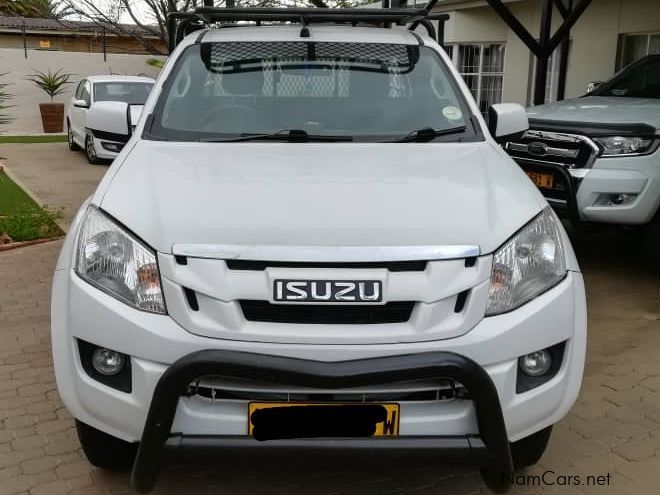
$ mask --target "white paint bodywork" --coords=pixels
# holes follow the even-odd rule
[[[568,276],[555,287],[512,312],[485,318],[493,252],[548,204],[515,163],[492,140],[467,89],[454,69],[450,68],[487,138],[476,143],[185,143],[146,141],[140,138],[145,119],[72,224],[57,265],[53,283],[52,338],[57,383],[64,403],[78,420],[127,441],[139,441],[155,385],[169,365],[189,353],[204,349],[224,349],[325,361],[335,361],[440,350],[453,351],[473,359],[488,371],[498,391],[510,440],[523,438],[562,419],[574,402],[580,389],[586,349],[586,305],[582,276],[565,232]],[[418,300],[413,316],[406,324],[358,325],[291,325],[247,322],[236,304],[239,298],[268,299],[274,277],[333,279],[383,279],[388,300]],[[96,205],[117,219],[157,252],[168,315],[149,314],[132,308],[81,280],[73,270],[78,233],[86,204]],[[418,252],[435,253],[425,271],[389,273],[385,269],[273,268],[253,272],[227,269],[226,259],[254,259],[255,253],[274,252],[282,259],[289,248],[293,259],[324,256],[328,262],[337,259],[403,259],[407,247],[413,260]],[[476,432],[475,414],[469,401],[402,403],[401,435],[461,435]],[[173,430],[187,434],[246,435],[247,401],[227,401],[222,408],[194,398],[180,401]],[[133,390],[129,395],[96,382],[82,370],[75,343],[78,338],[131,355]],[[549,382],[524,394],[515,394],[518,356],[565,341],[568,345],[561,369]],[[313,26],[311,40],[405,43],[419,43],[406,30]],[[208,32],[208,40],[298,40],[299,27],[225,29]],[[150,113],[173,66],[172,62],[194,38],[188,37],[175,51],[146,103],[144,114]],[[183,285],[199,293],[200,311],[192,315],[183,299]],[[472,295],[460,315],[453,311],[457,292],[470,287]],[[462,259],[455,259],[458,252],[479,255],[473,267],[467,267]],[[173,254],[193,254],[186,265],[177,264]],[[437,50],[451,68],[437,44],[425,37],[423,42]]]

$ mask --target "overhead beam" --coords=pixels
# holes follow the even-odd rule
[[[592,0],[580,0],[573,10],[569,13],[562,24],[551,38],[549,44],[545,49],[546,53],[550,54],[554,51],[564,38],[568,36],[573,27],[592,2]]]
[[[565,100],[567,79],[567,72],[570,53],[570,31],[561,43],[560,50],[560,54],[557,89],[557,101]],[[563,9],[559,9],[562,16],[565,19],[573,8],[573,0],[556,0],[557,5],[561,5]]]
[[[539,44],[536,40],[515,16],[507,6],[500,0],[486,0],[486,1],[523,42],[530,50],[534,55],[539,56],[541,53],[541,48]]]
[[[563,0],[555,0],[555,5],[557,9],[563,18],[565,19],[568,15],[571,9],[571,7],[566,7]]]
[[[550,54],[543,49],[548,45],[551,35],[551,31],[553,8],[553,0],[543,0],[539,44],[541,48],[541,52],[537,57],[535,78],[534,91],[534,104],[537,105],[545,103],[546,95],[546,89]]]

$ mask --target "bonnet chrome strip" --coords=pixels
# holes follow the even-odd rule
[[[443,260],[473,257],[481,255],[479,246],[467,245],[415,246],[296,246],[274,245],[225,245],[203,244],[175,244],[172,248],[172,255],[200,258],[246,260],[307,262],[361,262],[384,261]]]

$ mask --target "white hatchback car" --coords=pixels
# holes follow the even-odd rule
[[[110,75],[87,76],[80,81],[67,107],[66,120],[69,148],[73,151],[83,149],[90,163],[95,164],[114,159],[128,140],[128,136],[119,136],[88,129],[88,114],[94,103],[105,101],[123,102],[142,108],[155,82],[152,78],[136,76]]]
[[[431,450],[451,456],[471,456],[491,489],[502,491],[511,484],[514,469],[535,463],[544,452],[552,426],[568,413],[580,390],[585,359],[587,318],[583,278],[564,228],[532,182],[496,142],[528,129],[525,109],[519,105],[495,105],[488,126],[462,79],[433,37],[408,30],[361,26],[362,21],[387,25],[426,17],[427,9],[197,9],[172,26],[173,39],[203,22],[260,21],[261,25],[198,30],[180,41],[158,79],[131,138],[73,222],[57,262],[52,291],[52,342],[57,385],[63,401],[75,419],[84,454],[98,467],[132,469],[132,487],[145,493],[154,487],[163,449],[209,447],[366,449]],[[105,122],[125,128],[127,104],[104,105]],[[263,25],[272,20],[289,21],[289,25]]]

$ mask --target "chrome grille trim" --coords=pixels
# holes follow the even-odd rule
[[[456,259],[475,257],[480,255],[480,246],[468,245],[414,246],[320,246],[248,245],[185,244],[174,244],[172,248],[172,254],[176,256],[185,256],[195,258],[250,260],[261,260],[291,262],[355,262],[406,261],[425,260],[430,261]]]
[[[518,153],[511,156],[515,159],[540,163],[544,163],[543,157],[566,159],[561,161],[550,161],[555,165],[559,165],[568,169],[583,168],[591,168],[595,160],[600,154],[600,149],[593,140],[583,135],[529,129],[520,139],[534,142],[507,142],[504,147],[508,153]],[[563,148],[557,143],[567,143],[574,146],[579,145],[588,147],[589,155],[584,163],[575,163],[570,160],[578,160],[580,153],[580,149]],[[531,149],[533,145],[538,145],[540,152],[536,153]]]
[[[362,389],[322,390],[298,387],[277,386],[260,384],[252,384],[248,382],[244,385],[224,381],[219,377],[203,377],[189,384],[186,396],[208,401],[212,404],[225,400],[276,402],[354,402],[358,403],[379,402],[418,402],[422,401],[441,402],[464,398],[468,398],[467,390],[461,384],[451,380],[444,380],[433,383],[425,382],[414,382]]]

